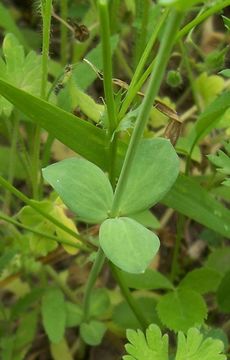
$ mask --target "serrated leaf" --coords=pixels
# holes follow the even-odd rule
[[[107,177],[100,168],[86,160],[81,158],[69,158],[49,166],[43,170],[43,175],[46,181],[50,183],[66,205],[68,207],[82,220],[91,223],[100,223],[108,217],[108,214],[112,204],[113,194],[112,188]]]
[[[65,331],[66,317],[66,311],[64,297],[62,292],[57,288],[51,288],[47,290],[42,299],[42,309],[41,307],[42,314],[42,320],[45,331],[49,338],[51,342],[58,343],[62,340]]]
[[[85,343],[92,346],[96,346],[100,344],[104,335],[106,331],[106,327],[104,324],[104,323],[97,321],[93,320],[87,323],[82,323],[80,327],[80,334]]]
[[[150,269],[146,269],[146,271],[142,274],[132,274],[124,272],[122,272],[122,277],[123,279],[126,283],[129,288],[138,289],[152,290],[157,289],[170,289],[172,290],[174,288],[172,283],[163,275],[159,272],[155,270]]]
[[[166,335],[162,336],[161,331],[159,327],[155,325],[150,325],[146,332],[146,337],[141,330],[133,331],[135,330],[127,330],[127,337],[130,343],[125,345],[125,349],[130,355],[123,356],[123,360],[168,360],[168,336]]]
[[[158,238],[155,234],[132,219],[123,217],[123,218],[108,219],[101,224],[99,235],[99,242],[105,254],[108,258],[111,261],[122,270],[132,273],[140,273],[144,272],[151,261],[158,251],[160,243]]]
[[[222,183],[228,186],[229,184],[229,180],[228,176],[230,176],[230,143],[225,143],[224,145],[226,152],[219,150],[216,155],[208,155],[208,157],[209,161],[217,167],[217,171],[226,175],[227,177],[225,181]]]
[[[182,280],[179,285],[179,287],[184,288],[189,288],[201,294],[203,294],[216,291],[221,281],[222,277],[220,273],[213,269],[204,267],[205,268],[196,269],[192,271],[189,272]]]
[[[172,330],[177,331],[181,331],[185,332],[191,327],[197,325],[201,325],[204,321],[207,315],[207,310],[205,302],[200,294],[190,289],[180,289],[169,293],[161,297],[158,303],[157,308],[158,314],[162,323]]]
[[[178,347],[176,356],[175,360],[225,360],[226,356],[222,354],[224,348],[223,343],[219,340],[215,340],[210,338],[204,339],[202,334],[200,334],[199,330],[193,328],[188,330],[187,337],[181,332],[179,332],[178,337]]]
[[[126,185],[125,194],[120,202],[119,213],[120,216],[134,214],[149,208],[158,202],[169,190],[175,182],[179,172],[179,160],[173,147],[169,141],[165,139],[157,138],[159,139],[152,139],[142,140],[138,148],[134,163],[130,171]]]
[[[228,274],[227,272],[221,282],[217,292],[217,300],[219,308],[225,313],[230,313],[230,272],[229,270]]]

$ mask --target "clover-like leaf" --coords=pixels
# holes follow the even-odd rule
[[[224,185],[229,186],[230,186],[230,177],[229,179],[230,173],[230,143],[228,142],[227,141],[224,145],[226,153],[225,151],[220,150],[214,155],[208,155],[208,158],[211,163],[217,167],[217,171],[218,171],[221,173],[226,175],[226,179],[223,183]]]
[[[5,36],[2,47],[4,59],[0,58],[0,77],[5,80],[9,83],[13,85],[34,95],[39,95],[40,91],[41,75],[41,59],[34,51],[30,51],[26,57],[22,46],[14,35],[9,33]],[[7,116],[9,116],[14,106],[4,98],[0,96],[0,114],[3,113]]]
[[[123,218],[108,219],[102,223],[100,228],[99,239],[100,244],[107,258],[113,262],[117,266],[124,271],[132,273],[140,273],[144,272],[151,261],[158,251],[160,243],[158,238],[155,234],[132,219],[123,217]]]
[[[44,169],[43,170],[43,175],[46,181],[50,183],[55,190],[59,195],[63,201],[80,219],[90,223],[100,223],[108,217],[108,213],[111,208],[113,197],[113,191],[108,179],[101,169],[92,163],[82,158],[70,158],[51,165]]]
[[[121,199],[119,210],[119,215],[124,216],[137,213],[141,211],[149,208],[158,202],[170,189],[178,176],[179,170],[179,159],[174,149],[169,140],[158,138],[156,139],[148,139],[142,140],[138,148],[134,163],[129,174],[124,195]]]

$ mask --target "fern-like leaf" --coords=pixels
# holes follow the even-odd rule
[[[230,142],[225,142],[227,143],[224,143],[225,152],[221,150],[218,151],[216,155],[209,155],[208,158],[212,164],[216,166],[218,171],[226,175],[226,179],[223,183],[224,185],[229,186],[230,186],[230,177],[229,179],[230,173]]]

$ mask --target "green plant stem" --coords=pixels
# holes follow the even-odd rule
[[[110,169],[109,167],[110,180],[113,187],[115,184],[115,166],[116,158],[117,138],[116,133],[113,138],[113,135],[117,125],[116,112],[113,90],[112,73],[112,55],[110,41],[110,28],[109,19],[108,4],[107,0],[99,0],[98,4],[99,10],[100,24],[102,44],[103,67],[104,81],[103,80],[106,103],[108,119],[108,126],[109,148],[109,154],[110,162],[109,160]]]
[[[46,264],[45,269],[46,273],[50,276],[63,291],[66,296],[74,303],[78,303],[74,294],[70,288],[61,280],[58,274],[51,266],[47,265]]]
[[[55,218],[41,209],[39,205],[33,200],[29,198],[12,185],[1,176],[0,177],[0,185],[2,186],[26,204],[28,205],[41,215],[51,222],[52,223],[67,233],[74,237],[78,240],[87,245],[91,245],[86,239],[81,236],[77,234],[72,230],[64,225],[64,224],[60,222]]]
[[[133,297],[129,289],[125,283],[122,276],[121,272],[116,268],[116,266],[111,263],[110,262],[110,267],[114,277],[116,280],[120,288],[123,295],[134,314],[140,324],[142,329],[145,330],[148,326],[149,324],[145,318],[139,305]]]
[[[134,74],[133,76],[129,87],[124,101],[121,108],[119,115],[119,122],[124,117],[128,109],[136,95],[147,78],[150,74],[152,70],[154,61],[153,61],[144,73],[143,72],[144,68],[153,47],[157,39],[157,37],[162,26],[165,22],[166,19],[168,15],[168,11],[164,11],[152,34],[144,51],[138,64]]]
[[[134,68],[136,68],[137,64],[138,64],[142,54],[145,47],[147,35],[148,19],[149,16],[150,2],[149,0],[136,0],[136,19],[135,21],[137,25],[136,24],[135,39],[135,43],[133,59]]]
[[[61,64],[64,66],[66,64],[67,60],[67,46],[68,34],[68,30],[66,26],[62,23],[61,24],[61,52]],[[66,0],[61,0],[60,5],[61,16],[62,20],[67,21],[68,11],[68,1]]]
[[[89,320],[90,300],[92,292],[92,290],[94,286],[98,276],[101,270],[105,260],[105,256],[101,248],[99,248],[97,252],[96,258],[93,265],[88,279],[86,285],[84,296],[83,304],[84,320],[85,321],[87,322]]]
[[[41,232],[35,229],[29,227],[13,219],[13,218],[1,213],[0,214],[0,219],[13,225],[20,228],[30,232],[48,239],[52,240],[61,244],[67,245],[73,247],[77,249],[80,249],[88,252],[90,249],[83,245],[79,243],[73,243],[72,241],[65,239],[60,239],[55,236],[50,235],[46,233]]]
[[[169,15],[168,19],[158,53],[155,62],[148,89],[140,110],[131,138],[125,158],[115,192],[111,213],[111,217],[115,217],[118,215],[120,202],[124,194],[125,188],[131,167],[134,161],[137,149],[145,128],[155,98],[159,90],[171,52],[174,42],[176,34],[179,28],[182,17],[182,14],[174,10]]]
[[[181,214],[178,214],[177,227],[176,240],[174,249],[173,254],[173,256],[171,268],[170,278],[172,282],[174,281],[178,271],[178,258],[180,250],[181,244],[181,243],[183,236],[185,221],[185,216]]]
[[[47,0],[43,3],[42,8],[43,34],[42,51],[42,66],[41,64],[42,71],[41,84],[40,95],[42,99],[46,99],[47,85],[48,71],[49,51],[50,35],[51,27],[52,5],[52,0]],[[32,174],[33,182],[32,180],[33,196],[37,200],[39,197],[39,193],[40,171],[40,135],[41,131],[40,126],[36,125],[35,132],[33,141],[32,160]]]
[[[176,37],[176,41],[178,41],[184,37],[187,34],[195,27],[204,21],[209,17],[216,13],[217,13],[226,7],[230,5],[230,0],[226,0],[224,1],[220,1],[198,16],[186,25],[179,31]]]
[[[14,179],[15,173],[15,165],[17,154],[18,130],[19,132],[19,121],[18,112],[15,110],[13,119],[12,124],[13,129],[12,130],[12,135],[11,148],[10,153],[9,164],[8,181],[12,184]],[[10,211],[11,197],[11,193],[8,191],[6,191],[4,203],[3,207],[7,213]]]

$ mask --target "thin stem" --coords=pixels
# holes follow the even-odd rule
[[[85,290],[83,305],[84,319],[87,322],[89,319],[90,302],[90,298],[92,293],[92,290],[94,286],[98,276],[101,270],[105,260],[105,256],[101,248],[99,248],[94,263],[90,272],[89,278],[88,278]]]
[[[46,265],[45,268],[46,273],[50,276],[63,291],[66,296],[74,303],[78,303],[74,294],[70,288],[66,285],[66,283],[61,280],[58,273],[50,266],[48,265]]]
[[[42,70],[41,84],[40,95],[42,99],[46,99],[47,85],[48,72],[49,50],[51,24],[52,4],[52,0],[47,0],[43,3],[42,8],[43,34],[42,53],[42,62],[41,66]],[[33,141],[32,160],[32,174],[33,182],[32,180],[33,195],[35,199],[39,199],[39,192],[40,170],[40,134],[41,130],[39,125],[36,125],[35,132]]]
[[[61,23],[61,64],[64,66],[66,64],[67,60],[67,48],[68,34],[68,30],[66,26],[62,21]],[[61,0],[60,7],[61,13],[61,17],[64,22],[68,21],[67,20],[68,12],[68,1],[66,0]]]
[[[116,280],[121,290],[123,295],[134,314],[141,326],[144,331],[148,326],[149,325],[143,314],[143,313],[139,305],[133,297],[129,289],[125,283],[121,272],[111,263],[110,262],[110,267],[114,277]]]
[[[178,41],[184,37],[187,34],[195,27],[201,23],[209,17],[214,14],[217,13],[226,7],[230,5],[230,0],[226,0],[221,2],[219,2],[211,7],[206,11],[203,13],[199,15],[193,20],[183,27],[178,33],[176,37],[176,41]]]
[[[173,10],[169,16],[165,29],[162,40],[150,80],[149,86],[145,97],[139,113],[126,155],[116,189],[111,213],[112,218],[118,216],[120,202],[124,194],[128,176],[134,160],[139,143],[143,134],[144,129],[149,117],[153,102],[159,90],[171,52],[182,17],[181,13]]]
[[[12,138],[10,154],[9,162],[8,181],[13,184],[15,173],[15,164],[17,156],[17,144],[18,140],[19,122],[18,113],[19,112],[15,111],[14,116],[12,120],[12,124],[13,128],[12,133]],[[11,197],[11,193],[7,190],[5,197],[5,199],[3,207],[7,213],[10,211]]]
[[[1,185],[10,192],[32,208],[41,215],[67,233],[71,235],[83,243],[90,245],[87,240],[74,232],[74,231],[67,227],[62,223],[48,213],[42,210],[38,203],[37,203],[29,198],[12,185],[1,176],[0,177],[0,185]]]
[[[168,11],[164,11],[151,36],[138,64],[127,92],[126,97],[122,105],[119,115],[119,121],[123,118],[133,100],[140,89],[144,82],[151,72],[153,67],[153,61],[151,64],[148,68],[144,73],[143,75],[142,75],[144,68],[149,56],[152,49],[157,39],[158,34],[168,15]]]
[[[69,240],[65,239],[60,239],[55,236],[50,235],[46,233],[41,232],[35,229],[29,227],[13,219],[13,218],[1,213],[0,214],[0,219],[13,225],[20,228],[35,234],[48,239],[52,240],[61,244],[67,245],[73,247],[77,249],[81,249],[86,251],[90,251],[89,250],[86,246],[84,246],[79,243],[75,243]]]
[[[172,282],[174,281],[176,276],[178,272],[178,258],[180,250],[181,244],[181,243],[183,236],[185,221],[185,216],[181,214],[178,214],[177,226],[177,230],[175,246],[174,248],[173,257],[172,261],[170,278]]]
[[[106,103],[108,118],[108,125],[109,147],[110,166],[109,170],[110,178],[112,185],[115,185],[115,166],[116,158],[117,138],[116,133],[112,141],[113,134],[116,128],[117,121],[116,116],[116,111],[113,91],[112,72],[112,56],[110,42],[110,26],[109,19],[108,4],[107,0],[99,0],[99,8],[100,24],[102,44],[103,66],[103,72],[104,76],[103,80]]]
[[[136,68],[137,64],[138,64],[142,54],[145,47],[147,35],[148,21],[150,5],[150,1],[148,0],[136,0],[136,19],[135,21],[137,25],[136,24],[135,39],[135,43],[133,59],[134,68]]]

